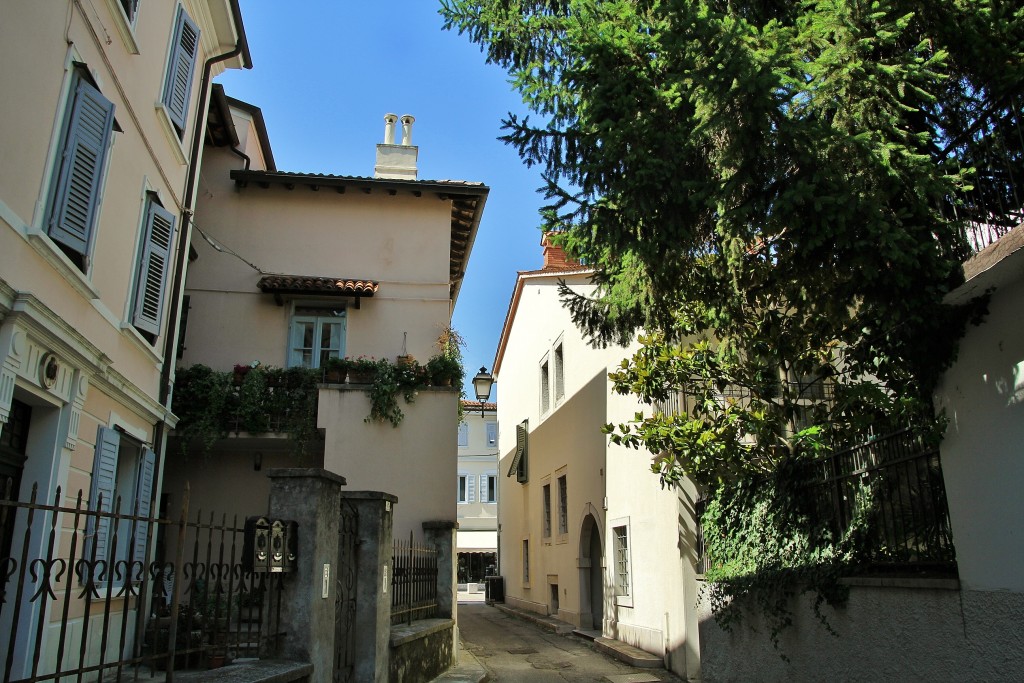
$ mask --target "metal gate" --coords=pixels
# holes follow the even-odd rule
[[[358,514],[356,509],[349,501],[341,500],[338,553],[335,584],[336,588],[335,649],[333,680],[336,683],[350,683],[354,680],[354,662],[355,658],[354,645],[356,608]]]

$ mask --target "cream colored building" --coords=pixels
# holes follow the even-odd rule
[[[694,490],[662,490],[645,454],[609,444],[600,429],[605,423],[629,420],[641,408],[635,400],[613,394],[608,376],[633,349],[613,346],[602,350],[591,347],[573,324],[558,295],[560,280],[582,295],[592,292],[589,269],[566,261],[564,253],[544,239],[544,267],[519,273],[499,344],[493,373],[502,391],[498,408],[500,461],[499,510],[500,573],[504,578],[507,604],[545,614],[662,656],[670,669],[693,680],[699,677],[699,651],[693,606],[696,602]]]
[[[176,326],[180,278],[183,272],[207,94],[211,77],[228,68],[250,67],[240,14],[235,0],[47,2],[16,0],[4,3],[0,34],[5,96],[0,103],[0,464],[0,488],[11,485],[11,498],[27,500],[37,484],[39,501],[73,506],[79,491],[88,506],[117,494],[146,513],[160,488],[168,428],[174,424],[167,399]],[[13,592],[8,592],[0,616],[0,661],[5,660],[9,634],[15,633],[12,680],[28,674],[31,635],[40,634],[38,673],[54,671],[61,612],[40,624],[39,602],[29,602],[27,590],[15,625]],[[36,528],[22,549],[24,514],[8,517],[1,556],[24,551],[28,560],[45,555],[44,531]],[[77,664],[84,613],[73,590],[64,667]],[[100,637],[94,634],[85,645],[85,663],[96,661]],[[109,528],[101,524],[89,543],[106,544]],[[140,536],[138,555],[147,547]],[[121,601],[111,608],[120,615]]]
[[[497,532],[499,475],[498,470],[498,427],[495,403],[463,400],[464,419],[458,426],[458,447],[456,495],[459,527],[456,535],[457,561],[457,577],[460,590],[475,592],[483,591],[483,577],[497,573]]]
[[[402,117],[400,143],[398,116],[386,116],[384,144],[366,148],[366,167],[373,177],[284,172],[276,169],[258,108],[215,96],[223,124],[204,157],[202,190],[195,217],[204,237],[194,241],[195,252],[186,285],[189,307],[181,366],[201,364],[229,372],[235,364],[317,367],[331,356],[394,358],[407,353],[423,363],[436,352],[437,336],[448,327],[489,188],[475,182],[417,180],[418,148],[412,144],[413,117]],[[449,388],[425,388],[411,404],[401,404],[405,417],[400,426],[364,421],[371,407],[364,387],[325,384],[319,391],[317,425],[324,433],[322,447],[300,459],[282,435],[234,433],[217,443],[209,456],[192,456],[169,463],[169,492],[189,481],[195,504],[213,505],[219,511],[252,514],[266,504],[269,483],[264,470],[274,467],[321,467],[346,477],[349,489],[380,491],[398,495],[394,516],[394,538],[422,537],[422,521],[456,521],[458,505],[451,493],[456,474],[457,392]]]

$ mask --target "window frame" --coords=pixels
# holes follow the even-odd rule
[[[463,471],[457,474],[457,504],[465,504],[469,503],[469,475]]]
[[[522,581],[523,587],[530,587],[530,555],[529,538],[523,538],[521,544]]]
[[[327,355],[328,358],[343,358],[345,354],[347,335],[347,310],[343,308],[334,311],[334,315],[322,315],[318,313],[326,309],[310,305],[294,306],[289,322],[288,331],[286,367],[303,367],[318,368],[322,367],[321,358],[323,350],[320,346],[320,340],[322,336],[322,324],[327,323],[340,323],[339,344],[336,355]],[[310,349],[311,359],[316,363],[309,366],[303,364],[300,357],[297,363],[295,336],[297,332],[297,324],[309,322],[314,323],[313,338],[313,345]],[[328,349],[329,353],[336,349]],[[305,351],[305,346],[300,348]]]
[[[613,588],[615,592],[615,604],[619,606],[633,607],[633,589],[631,552],[632,548],[630,524],[630,517],[615,519],[610,521],[609,525],[611,529]],[[621,538],[619,533],[620,529],[622,533]]]
[[[542,487],[542,538],[550,540],[553,528],[552,523],[551,488],[550,479]]]
[[[553,401],[556,405],[564,399],[565,395],[564,368],[564,345],[561,338],[556,343],[552,353],[553,362],[553,371],[554,397]]]
[[[495,421],[488,421],[485,423],[486,435],[485,437],[488,448],[496,448],[498,445],[498,423]]]
[[[479,491],[479,502],[489,504],[496,504],[498,501],[498,483],[497,472],[486,472],[479,475],[480,480]],[[493,498],[490,494],[493,486]]]
[[[150,529],[148,523],[138,523],[124,519],[116,519],[114,513],[150,518],[155,480],[155,454],[153,449],[136,438],[118,429],[101,425],[97,431],[89,498],[89,509],[105,511],[106,515],[90,517],[87,523],[87,536],[83,550],[83,558],[95,557],[106,561],[105,575],[91,578],[99,585],[115,589],[124,585],[124,581],[111,581],[109,577],[115,576],[114,565],[125,560],[136,566],[140,563],[145,567]],[[116,548],[117,557],[111,557],[110,539],[115,536],[127,539]],[[142,574],[132,571],[124,571],[121,576],[134,576]],[[119,495],[121,503],[120,509],[113,510]],[[131,472],[131,481],[126,481],[124,476]],[[123,495],[131,491],[130,501]],[[128,534],[134,525],[135,536]],[[133,457],[135,462],[126,462],[128,457]],[[102,494],[103,505],[99,502]],[[132,554],[128,557],[129,548]]]
[[[545,415],[551,410],[552,404],[551,399],[550,368],[549,357],[546,353],[539,364],[539,369],[540,373],[539,380],[539,407],[541,416]]]
[[[568,533],[568,500],[567,477],[567,473],[563,473],[557,477],[558,505],[558,536],[561,541]]]

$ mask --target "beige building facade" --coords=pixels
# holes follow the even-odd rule
[[[482,592],[484,577],[496,574],[497,564],[497,536],[499,475],[498,470],[498,424],[495,403],[463,400],[463,419],[458,426],[458,447],[456,490],[458,530],[456,536],[457,566],[457,579],[461,591]]]
[[[500,341],[493,372],[502,392],[497,415],[501,425],[499,479],[500,574],[504,577],[507,604],[548,615],[663,657],[668,668],[693,680],[699,677],[699,651],[693,605],[696,599],[694,500],[692,487],[678,491],[662,490],[644,454],[609,444],[601,429],[605,423],[629,420],[641,408],[635,400],[613,394],[608,376],[633,349],[613,346],[603,349],[592,348],[573,324],[557,293],[560,280],[584,296],[593,291],[589,269],[566,261],[563,252],[544,239],[544,267],[519,273]]]
[[[88,4],[18,1],[5,4],[0,30],[0,52],[5,58],[5,97],[0,104],[0,426],[0,487],[6,500],[28,500],[35,485],[40,503],[74,506],[80,491],[85,505],[109,507],[112,496],[147,513],[160,488],[168,429],[174,424],[166,391],[172,376],[167,357],[174,347],[176,312],[194,186],[209,79],[226,68],[250,67],[238,3],[227,0],[187,0],[159,3],[106,0]],[[41,673],[55,670],[60,614],[46,618],[24,590],[16,624],[13,592],[0,613],[0,651],[13,642],[12,681],[28,673],[33,649]],[[23,513],[5,515],[2,556],[42,557],[47,540],[36,528],[25,542]],[[78,591],[72,591],[68,639],[81,634],[87,620]],[[101,641],[95,633],[84,645],[84,664],[97,659]],[[78,644],[64,653],[64,668],[80,663]],[[110,529],[101,523],[89,543],[105,544]],[[71,543],[67,528],[57,545]],[[24,634],[41,634],[36,645]]]
[[[417,148],[411,144],[413,117],[403,117],[403,144],[383,143],[367,149],[367,169],[376,168],[373,176],[341,176],[277,171],[261,116],[257,107],[225,97],[220,103],[223,125],[206,153],[203,168],[204,189],[195,214],[203,239],[197,239],[185,291],[189,304],[181,366],[204,365],[227,372],[237,365],[319,368],[330,357],[387,359],[409,354],[422,363],[437,352],[437,337],[447,329],[489,188],[475,182],[417,180]],[[371,410],[366,385],[326,384],[319,389],[316,423],[324,439],[303,456],[297,456],[287,438],[275,433],[251,434],[233,432],[206,456],[191,454],[170,465],[168,477],[179,489],[188,480],[196,501],[215,502],[218,510],[248,514],[265,503],[269,486],[264,470],[276,467],[322,467],[347,479],[348,489],[382,491],[399,496],[394,515],[394,538],[422,537],[422,521],[456,521],[457,511],[451,488],[456,475],[457,391],[429,386],[402,408],[405,417],[399,426],[363,420]],[[398,117],[390,115],[385,122],[385,139],[397,129]]]

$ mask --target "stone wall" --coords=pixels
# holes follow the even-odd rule
[[[414,622],[407,626],[393,626],[391,631],[389,683],[424,683],[433,679],[448,669],[455,659],[454,640],[454,630],[455,622],[451,619],[428,619]]]
[[[903,586],[853,586],[848,604],[837,611],[824,606],[823,611],[837,636],[831,635],[814,617],[811,595],[803,595],[791,601],[793,624],[780,637],[780,652],[773,649],[768,628],[760,615],[747,612],[742,623],[726,634],[715,622],[705,594],[699,605],[702,680],[706,683],[721,681],[767,682],[825,680],[839,682],[870,681],[1000,681],[1019,680],[1024,669],[1024,619],[1024,593],[910,587],[906,580]]]

